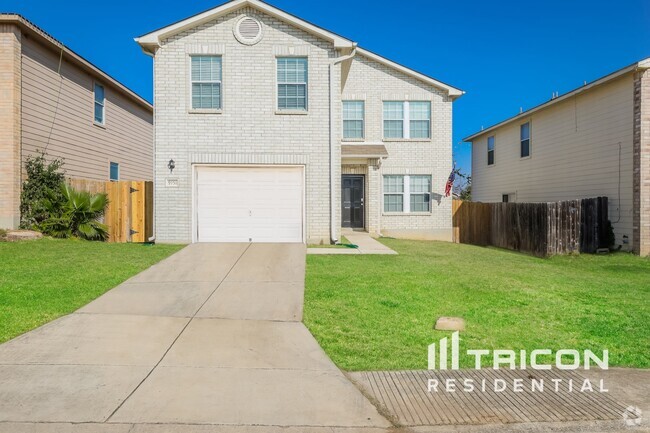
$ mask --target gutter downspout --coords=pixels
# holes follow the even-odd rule
[[[329,100],[330,104],[329,115],[329,128],[330,142],[329,146],[330,160],[330,234],[331,242],[335,244],[339,240],[336,233],[337,232],[336,205],[335,201],[334,180],[336,167],[335,154],[334,125],[334,118],[333,114],[334,108],[334,82],[333,77],[334,67],[338,64],[344,61],[352,58],[356,55],[357,43],[354,43],[350,54],[333,59],[329,65]]]

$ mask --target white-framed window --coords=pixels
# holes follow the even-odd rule
[[[191,108],[198,110],[220,110],[222,107],[222,61],[221,56],[198,56],[193,55],[191,58]]]
[[[520,157],[522,158],[530,156],[530,147],[531,143],[530,134],[530,121],[520,125]]]
[[[119,181],[119,163],[115,162],[110,162],[109,165],[109,180],[112,181]]]
[[[365,101],[343,101],[343,139],[363,139],[364,135]]]
[[[487,139],[487,165],[493,165],[495,162],[495,137],[490,135]]]
[[[103,126],[105,122],[105,90],[103,86],[99,84],[95,83],[94,86],[94,122]]]
[[[308,61],[306,57],[277,57],[277,91],[278,99],[277,106],[278,110],[297,110],[306,111],[308,106],[307,92],[308,74]]]
[[[384,139],[429,139],[431,136],[431,101],[383,101],[383,115]]]
[[[428,101],[414,101],[410,102],[407,102],[409,109],[409,138],[414,139],[426,139],[430,138],[431,112],[431,103]]]
[[[431,212],[431,175],[383,175],[383,186],[384,212],[398,212],[402,213],[419,212]]]

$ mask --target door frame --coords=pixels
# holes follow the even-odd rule
[[[191,203],[192,201],[191,209],[192,223],[191,221],[192,243],[198,243],[198,198],[197,194],[198,180],[198,170],[201,168],[290,168],[300,168],[302,176],[302,243],[306,245],[306,228],[307,224],[306,215],[306,166],[303,164],[242,164],[196,163],[191,163]]]
[[[366,230],[366,179],[364,174],[341,174],[341,216],[340,225],[343,229],[343,196],[342,192],[343,186],[343,178],[360,178],[362,181],[362,217],[362,227],[352,227],[352,229],[361,229]]]

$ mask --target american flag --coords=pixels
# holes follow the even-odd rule
[[[449,197],[451,193],[454,181],[455,181],[455,167],[451,172],[446,183],[445,188],[445,197]]]

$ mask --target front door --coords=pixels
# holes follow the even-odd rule
[[[342,175],[342,227],[357,228],[364,228],[364,177],[359,175]]]

